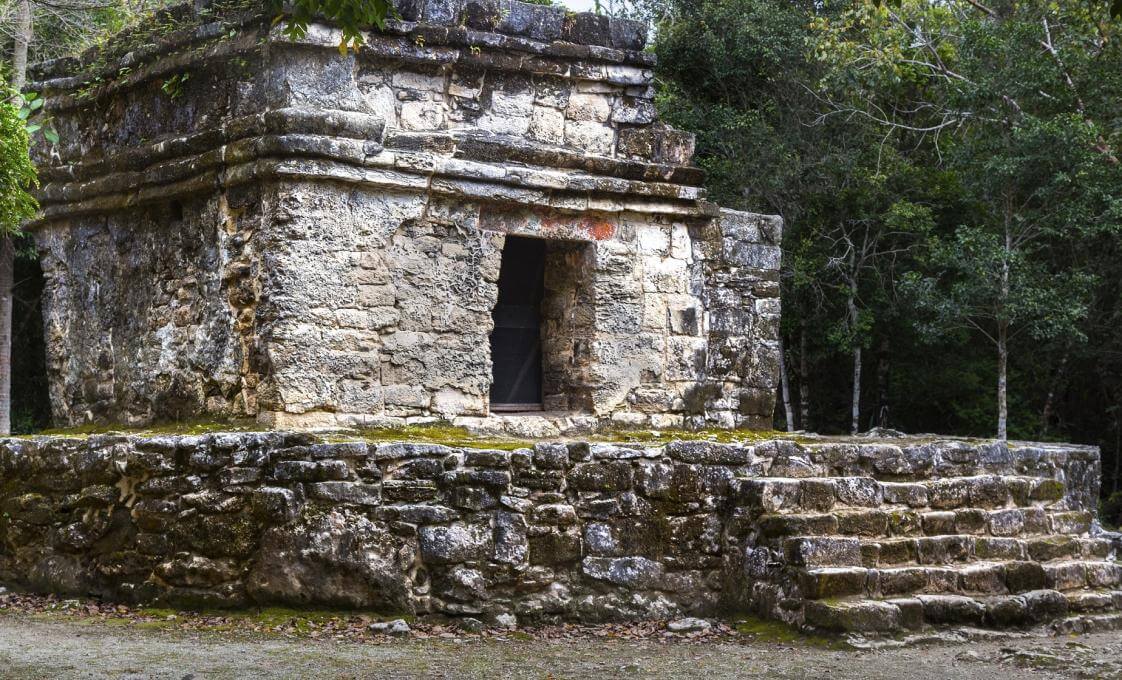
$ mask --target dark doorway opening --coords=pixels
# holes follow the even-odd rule
[[[13,434],[25,434],[37,432],[50,426],[50,415],[42,306],[44,277],[30,237],[17,238],[14,274],[12,329],[11,420]]]
[[[542,366],[541,309],[544,290],[544,277],[546,244],[544,240],[513,236],[508,236],[505,241],[500,268],[498,299],[493,312],[494,326],[490,341],[493,370],[490,398],[492,411],[515,411],[542,410]]]

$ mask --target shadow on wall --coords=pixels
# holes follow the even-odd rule
[[[18,243],[14,274],[13,324],[12,333],[12,434],[26,434],[47,428],[50,424],[50,412],[41,303],[44,286],[43,273],[29,238]]]

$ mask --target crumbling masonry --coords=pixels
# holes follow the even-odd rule
[[[159,24],[180,27],[167,35],[137,31],[113,42],[122,49],[44,65],[34,75],[63,141],[56,151],[41,149],[43,215],[32,227],[43,258],[51,402],[59,425],[93,421],[128,424],[210,415],[252,415],[273,431],[167,436],[92,435],[0,439],[0,582],[47,592],[207,606],[289,603],[521,621],[635,619],[751,611],[799,626],[889,634],[937,625],[1036,626],[1074,632],[1122,627],[1121,541],[1094,522],[1101,466],[1096,448],[927,438],[768,438],[743,432],[693,441],[610,443],[571,436],[610,425],[703,428],[768,426],[777,377],[779,220],[719,209],[704,202],[689,136],[656,123],[643,25],[507,0],[417,0],[398,3],[401,17],[355,52],[340,55],[338,30],[316,23],[302,40],[289,40],[261,14],[217,14],[203,2],[171,10]],[[287,426],[394,425],[438,419],[535,439],[500,448],[380,440],[370,432],[325,440]]]
[[[32,225],[45,271],[51,400],[57,424],[97,421],[130,424],[203,415],[252,416],[275,426],[390,425],[427,418],[488,417],[505,381],[518,382],[521,406],[569,418],[568,426],[758,427],[770,424],[777,374],[779,219],[718,209],[703,200],[700,171],[690,166],[693,137],[657,124],[652,101],[652,57],[641,51],[647,34],[643,24],[516,2],[432,0],[398,5],[402,17],[354,52],[339,54],[340,31],[314,23],[304,39],[293,42],[257,13],[211,22],[187,5],[170,12],[186,27],[117,57],[98,52],[41,66],[34,74],[62,140],[55,155],[43,157],[42,218]],[[513,235],[544,241],[535,276],[541,293],[533,300],[503,305],[502,253]]]

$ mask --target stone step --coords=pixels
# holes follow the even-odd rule
[[[965,625],[1001,628],[1034,626],[1054,621],[1066,621],[1071,613],[1094,612],[1093,618],[1105,619],[1122,610],[1122,591],[1083,591],[1075,593],[1064,593],[1049,589],[1040,589],[1013,595],[982,597],[936,594],[886,599],[842,599],[807,601],[803,609],[805,625],[818,629],[843,632],[894,632],[907,629],[918,629],[926,625]]]
[[[965,477],[925,480],[907,483],[882,481],[869,477],[818,477],[798,478],[766,477],[739,480],[735,499],[742,507],[753,508],[768,513],[795,511],[825,512],[838,508],[880,508],[894,506],[916,509],[947,510],[974,508],[990,510],[1051,504],[1062,501],[1065,493],[1064,483],[1053,479],[1024,476],[978,475]]]
[[[1093,515],[1085,511],[1050,511],[1040,508],[1016,508],[1001,510],[964,509],[956,511],[934,511],[926,512],[874,509],[855,510],[849,509],[826,513],[765,514],[758,517],[752,526],[762,540],[793,536],[909,537],[947,535],[978,535],[998,537],[1059,534],[1078,535],[1090,533]]]
[[[771,542],[793,567],[889,567],[911,565],[946,565],[990,560],[1043,562],[1065,559],[1115,560],[1114,543],[1106,539],[1055,534],[1011,538],[951,534],[910,538],[874,539],[859,537],[817,536],[794,536]]]
[[[1022,561],[979,562],[951,567],[928,567],[920,566],[873,569],[861,567],[830,567],[792,570],[803,597],[814,600],[841,597],[887,598],[924,594],[993,595],[1014,594],[1036,590],[1078,591],[1122,588],[1122,565],[1106,561],[1069,560],[1042,563]]]

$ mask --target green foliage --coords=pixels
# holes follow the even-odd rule
[[[22,222],[34,215],[38,208],[37,201],[27,192],[38,184],[35,169],[28,155],[30,140],[26,116],[21,114],[21,110],[10,98],[0,101],[0,236],[17,234]]]
[[[190,78],[190,73],[185,72],[174,75],[163,81],[160,89],[172,99],[176,99],[182,95],[184,85]]]
[[[706,170],[709,195],[726,206],[780,214],[785,220],[783,272],[783,337],[797,410],[800,389],[809,392],[809,418],[798,425],[822,431],[847,429],[853,348],[864,348],[862,426],[888,408],[891,426],[908,430],[992,435],[997,369],[994,348],[987,338],[999,320],[1011,323],[1008,406],[1011,437],[1083,440],[1103,446],[1106,479],[1122,486],[1117,441],[1122,422],[1122,254],[1119,213],[1122,124],[1122,42],[1106,1],[1074,0],[982,3],[992,14],[965,0],[828,3],[771,0],[670,0],[657,8],[658,107],[665,121],[697,133],[697,164]],[[875,243],[863,266],[848,266],[849,244]],[[856,316],[847,315],[848,279],[857,280]],[[997,275],[1004,263],[1010,266],[1010,290],[1003,300]]]
[[[321,15],[337,24],[343,33],[339,48],[344,53],[351,47],[356,48],[364,42],[363,31],[371,27],[384,28],[386,18],[393,15],[396,11],[390,0],[294,0],[287,6],[280,0],[270,0],[271,5],[278,14],[278,20],[284,19],[286,23],[284,31],[290,38],[299,39],[305,36],[309,25],[317,16]]]

